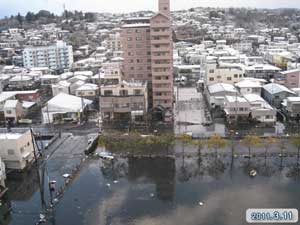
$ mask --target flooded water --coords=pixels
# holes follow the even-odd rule
[[[171,225],[177,224],[184,225],[219,225],[245,224],[245,213],[247,208],[300,208],[300,193],[299,170],[295,169],[296,158],[284,158],[282,162],[276,158],[265,161],[263,157],[250,159],[239,158],[233,159],[229,156],[222,158],[218,158],[210,156],[205,157],[149,158],[118,158],[112,162],[99,159],[91,159],[86,162],[80,173],[52,213],[52,220],[46,224],[71,225]],[[20,178],[17,182],[10,181],[8,185],[16,191],[10,193],[8,202],[12,207],[12,211],[3,224],[18,225],[32,225],[38,216],[42,205],[38,186],[34,185],[37,177],[32,173]],[[249,170],[255,168],[259,174],[252,179],[249,175]],[[48,193],[45,193],[46,203],[48,198]]]

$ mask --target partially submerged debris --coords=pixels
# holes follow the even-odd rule
[[[101,152],[100,151],[99,156],[101,159],[109,160],[113,160],[114,158],[115,157],[111,154],[107,152]]]
[[[250,177],[255,177],[257,175],[257,171],[254,169],[252,169],[252,171],[251,169],[249,173]]]

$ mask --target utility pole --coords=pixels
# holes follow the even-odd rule
[[[42,207],[45,211],[46,207],[46,205],[44,197],[44,185],[43,181],[41,184],[41,179],[40,177],[38,161],[36,152],[36,148],[34,134],[32,129],[30,126],[31,140],[32,140],[33,150],[35,162],[37,175],[39,185],[40,193],[41,203]]]

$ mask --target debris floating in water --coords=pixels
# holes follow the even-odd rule
[[[257,175],[257,171],[253,169],[249,172],[249,174],[251,177],[255,177]]]
[[[62,174],[63,178],[67,178],[65,179],[70,178],[71,175],[69,174],[63,174],[63,176]]]
[[[205,204],[203,202],[199,202],[199,205],[202,206]]]
[[[112,185],[109,183],[107,183],[106,186],[109,187]]]
[[[114,180],[113,183],[116,184],[119,182],[116,180]]]
[[[155,196],[154,193],[152,193],[149,195],[153,198]]]

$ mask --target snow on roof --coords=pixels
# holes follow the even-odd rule
[[[80,91],[93,91],[98,89],[98,85],[89,83],[86,83],[75,90]]]
[[[10,98],[15,96],[15,93],[7,92],[2,92],[0,95],[0,102],[2,102]]]
[[[239,82],[234,85],[240,88],[261,88],[262,86],[259,82],[250,80],[243,80]]]
[[[133,28],[138,27],[136,28],[141,27],[150,27],[150,24],[148,23],[137,23],[135,24],[127,24],[122,26],[122,28]]]
[[[288,96],[287,101],[292,102],[300,102],[300,97],[289,97]]]
[[[20,133],[0,133],[0,139],[3,140],[7,139],[11,140],[15,140],[18,139],[24,135]]]
[[[187,69],[200,69],[201,67],[201,65],[175,65],[177,66],[173,66],[179,69],[184,69],[182,70]]]
[[[240,97],[236,96],[238,97],[232,96],[225,96],[225,98],[228,102],[233,103],[237,102],[240,103],[246,103],[247,101],[244,97]]]
[[[81,75],[77,75],[72,78],[71,79],[75,78],[75,79],[84,81],[88,79],[88,77]]]
[[[274,94],[282,92],[287,92],[292,94],[296,94],[294,92],[290,90],[286,87],[282,85],[274,83],[270,83],[268,84],[263,86],[264,89],[271,94]]]
[[[281,69],[275,66],[267,64],[257,64],[252,66],[246,67],[246,70],[250,71],[263,70],[281,71]]]
[[[281,74],[285,75],[288,74],[293,73],[300,72],[300,69],[292,69],[294,70],[290,70],[281,72]]]
[[[67,81],[63,80],[64,81],[60,81],[56,84],[52,86],[59,86],[68,87],[72,84]]]
[[[236,93],[237,91],[233,85],[224,83],[215,83],[217,84],[210,85],[208,88],[209,92],[212,93],[225,92],[223,91],[229,92]]]
[[[17,104],[18,104],[18,100],[7,100],[4,105],[4,108],[16,108]]]
[[[75,74],[72,72],[67,72],[60,74],[60,77],[63,79],[67,79],[73,76]]]
[[[46,107],[44,107],[44,109],[46,108],[46,111],[53,112],[80,112],[88,105],[92,103],[90,100],[75,96],[66,94],[64,93],[60,93],[54,97],[50,100],[48,102]]]
[[[42,74],[41,79],[57,79],[61,76],[56,75],[46,74],[47,75],[43,75]]]
[[[28,101],[23,101],[22,106],[23,108],[28,109],[35,105],[37,103]]]
[[[244,97],[247,101],[251,103],[256,102],[265,102],[265,100],[260,96],[256,94],[248,94],[244,95]]]
[[[19,76],[15,76],[10,79],[10,81],[27,81],[32,80],[32,77],[24,75],[25,76],[23,76],[17,75]]]
[[[87,76],[92,76],[93,74],[93,72],[91,71],[77,71],[73,74],[76,76],[78,75]]]

